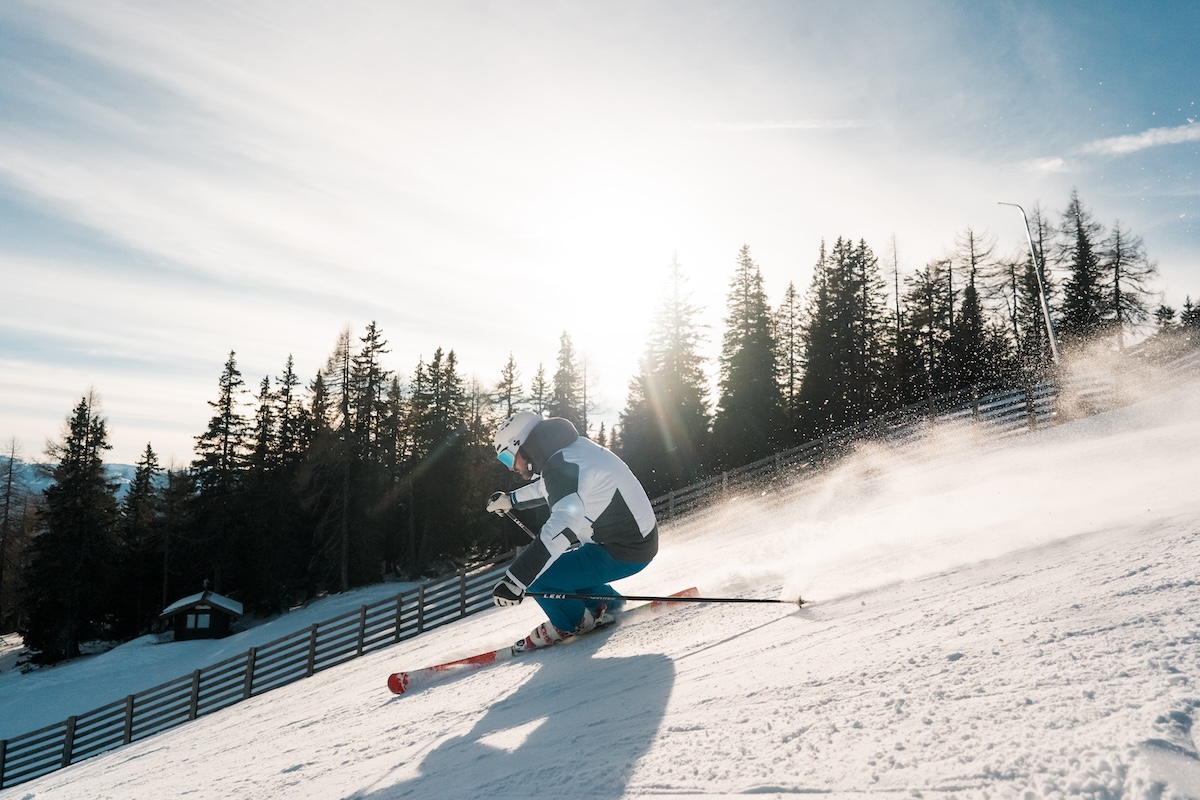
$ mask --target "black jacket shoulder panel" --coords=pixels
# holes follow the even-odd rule
[[[537,424],[530,433],[526,441],[520,448],[522,455],[529,463],[534,472],[541,473],[550,457],[576,441],[579,437],[578,431],[569,420],[562,418],[549,418]]]

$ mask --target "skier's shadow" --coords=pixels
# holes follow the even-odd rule
[[[537,671],[513,694],[493,705],[468,733],[442,741],[419,763],[420,776],[364,794],[350,795],[357,800],[397,800],[401,798],[585,798],[590,799],[623,798],[634,767],[656,739],[675,678],[675,664],[665,655],[651,654],[626,657],[583,659],[551,651],[533,656],[542,660]],[[581,641],[571,648],[599,646]]]

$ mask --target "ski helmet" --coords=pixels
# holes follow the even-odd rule
[[[497,432],[494,438],[494,445],[498,459],[507,467],[511,469],[515,461],[515,456],[517,452],[524,443],[535,426],[542,421],[542,417],[531,411],[519,411],[514,414]]]

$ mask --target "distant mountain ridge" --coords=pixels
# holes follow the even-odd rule
[[[55,464],[31,463],[17,459],[16,464],[16,481],[18,485],[33,494],[40,494],[55,482],[52,475]],[[121,500],[129,490],[137,470],[136,466],[121,464],[105,464],[105,472],[111,482],[117,484],[116,497]],[[0,456],[0,475],[6,474],[10,459],[6,456]]]

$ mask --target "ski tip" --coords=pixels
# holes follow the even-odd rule
[[[406,691],[408,682],[406,673],[396,673],[389,676],[387,683],[392,693],[398,695],[402,694]]]
[[[802,597],[798,597],[796,603],[798,607],[803,608],[806,604],[807,600],[806,602]]]

